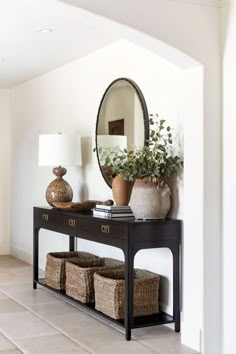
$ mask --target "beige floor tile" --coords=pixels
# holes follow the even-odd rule
[[[15,345],[10,341],[2,334],[0,332],[0,352],[1,352],[6,350],[15,349]]]
[[[49,320],[57,329],[75,341],[80,345],[90,351],[97,354],[118,354],[122,353],[139,354],[151,354],[155,352],[152,349],[134,340],[127,342],[125,338],[124,334],[113,328],[84,313],[80,312],[76,315],[58,316],[53,317]]]
[[[140,339],[144,338],[146,339],[150,337],[156,337],[169,336],[175,334],[175,331],[167,326],[163,325],[158,326],[148,327],[147,327],[135,329],[132,330],[132,337],[136,339]]]
[[[14,291],[10,291],[4,290],[10,296],[16,301],[17,301],[28,308],[30,308],[35,305],[44,304],[54,303],[56,302],[64,304],[64,303],[61,298],[59,298],[53,295],[42,289],[33,290],[29,286],[28,289],[23,290],[19,291],[18,292],[16,288]]]
[[[43,318],[48,319],[53,316],[59,316],[71,314],[74,314],[79,311],[75,308],[63,302],[56,302],[54,303],[44,304],[40,304],[31,306],[31,310],[38,315]]]
[[[29,264],[14,257],[10,255],[2,255],[4,256],[0,256],[0,267],[9,267],[18,266],[29,265]]]
[[[17,281],[17,275],[14,273],[10,271],[6,270],[2,268],[1,270],[0,268],[0,284],[15,282]]]
[[[33,274],[33,270],[31,265],[18,266],[16,263],[16,266],[4,266],[4,267],[0,265],[0,284],[18,283],[25,282],[30,282],[32,285]],[[40,270],[39,273],[39,277],[43,277],[44,276],[44,272]],[[7,275],[11,278],[8,279],[3,275]]]
[[[29,312],[17,312],[19,313],[4,314],[0,314],[0,329],[2,333],[12,340],[29,338],[53,334],[58,334],[58,331],[40,319],[35,315]]]
[[[18,349],[14,349],[12,350],[8,350],[10,351],[6,350],[8,351],[3,350],[5,351],[0,351],[1,354],[22,354],[23,352]]]
[[[100,354],[149,354],[153,353],[160,354],[192,354],[196,352],[182,345],[180,341],[180,336],[166,326],[160,326],[136,329],[132,331],[132,341],[126,342],[124,334],[124,329],[108,320],[102,319],[92,311],[90,316],[83,307],[76,308],[63,301],[61,297],[40,287],[36,290],[32,290],[32,266],[9,256],[0,256],[0,331],[4,334],[0,338],[0,354],[17,354],[22,353],[27,354],[57,354],[87,353]],[[19,348],[15,348],[15,343]],[[10,340],[14,341],[13,345]]]
[[[67,354],[79,353],[83,354],[87,354],[89,353],[86,349],[81,347],[63,335],[59,334],[58,335],[54,335],[38,337],[33,338],[21,341],[16,341],[17,346],[25,353],[30,354],[58,354],[62,353]]]
[[[21,312],[28,311],[25,308],[15,301],[9,298],[4,298],[6,299],[0,299],[0,314],[13,313],[17,312]]]
[[[28,273],[23,273],[25,272],[19,273],[15,273],[14,271],[10,270],[9,273],[10,271],[12,275],[12,279],[6,283],[10,284],[9,283],[15,284],[13,283],[17,284],[23,282],[29,282],[27,283],[32,284],[32,278],[33,278],[32,274]]]
[[[10,271],[15,274],[21,277],[25,277],[27,280],[29,277],[31,281],[33,278],[33,269],[31,265],[27,265],[29,266],[13,267],[9,267],[5,269],[8,271]],[[44,278],[45,276],[45,272],[41,270],[39,270],[39,278]]]
[[[148,336],[148,338],[139,340],[139,343],[142,343],[151,348],[154,350],[158,350],[161,354],[189,354],[194,352],[192,349],[185,346],[181,344],[181,339],[180,334],[176,333],[168,336],[157,337],[153,336]]]
[[[32,278],[30,282],[28,281],[30,280],[26,280],[19,283],[14,283],[14,281],[11,285],[11,283],[7,284],[0,284],[0,287],[3,292],[9,294],[7,295],[12,295],[16,293],[27,291],[29,291],[33,290],[33,283]],[[45,289],[43,289],[44,291],[45,293]]]
[[[112,328],[100,323],[101,324],[91,327],[85,327],[78,330],[75,329],[68,332],[68,336],[74,340],[80,345],[97,354],[118,354],[122,353],[137,354],[147,354],[160,353],[159,351],[155,351],[152,349],[140,343],[135,340],[130,341],[126,341],[124,334],[119,332]]]
[[[90,316],[84,312],[80,311],[79,311],[75,314],[72,314],[63,316],[51,316],[49,320],[47,321],[53,326],[54,326],[60,330],[68,332],[68,331],[82,327],[87,327],[92,325],[93,322],[94,326],[96,326],[99,321]]]
[[[8,297],[5,293],[0,291],[0,299],[3,299]]]
[[[9,271],[11,271],[15,273],[23,272],[32,272],[32,266],[24,262],[19,263],[17,262],[13,263],[15,262],[3,263],[3,265],[0,261],[0,267],[1,271],[3,269]]]

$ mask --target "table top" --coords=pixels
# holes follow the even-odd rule
[[[135,219],[135,217],[114,218],[110,218],[93,216],[93,215],[92,211],[79,211],[81,212],[70,210],[72,209],[63,209],[55,208],[47,206],[41,206],[39,207],[34,207],[34,209],[40,209],[46,211],[46,212],[55,213],[59,215],[65,215],[76,218],[79,218],[91,220],[92,219],[101,221],[106,222],[118,223],[139,224],[157,223],[158,224],[181,224],[183,220],[177,219],[168,218],[164,219],[145,219],[147,220],[139,219]]]

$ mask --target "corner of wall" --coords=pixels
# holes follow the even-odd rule
[[[32,254],[30,254],[22,250],[17,248],[11,247],[10,250],[10,254],[15,257],[27,263],[32,264],[33,264],[33,258]]]
[[[199,352],[201,352],[201,346],[202,338],[201,340],[202,335],[201,330],[200,328],[191,324],[184,322],[182,322],[181,325],[181,343]]]

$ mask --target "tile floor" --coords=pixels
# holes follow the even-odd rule
[[[192,354],[196,352],[180,344],[180,336],[171,329],[165,326],[152,327],[133,330],[132,335],[133,339],[129,342],[125,341],[124,336],[119,327],[115,328],[107,321],[98,320],[92,313],[90,315],[83,309],[64,301],[53,293],[42,288],[32,291],[32,266],[10,256],[0,256],[0,354],[17,354],[21,353],[36,354],[71,354],[75,353],[118,354],[149,354],[153,353],[160,354]]]

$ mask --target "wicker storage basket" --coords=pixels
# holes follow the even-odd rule
[[[90,303],[95,301],[94,296],[94,282],[93,277],[95,272],[98,271],[112,269],[120,267],[123,267],[124,263],[120,261],[109,258],[100,258],[98,262],[94,262],[94,264],[89,263],[83,259],[69,260],[66,264],[66,284],[65,291],[66,289],[66,294],[84,303]]]
[[[107,271],[101,271],[94,274],[95,302],[95,307],[98,311],[102,312],[112,318],[117,319],[124,319],[124,293],[125,289],[124,270],[109,270]],[[134,274],[134,301],[133,316],[135,317],[149,315],[159,313],[159,290],[160,276],[145,270],[135,269]]]
[[[93,260],[98,259],[100,258],[96,256],[89,253],[76,251],[74,252],[58,252],[48,253],[47,257],[45,275],[45,280],[47,285],[53,288],[60,290],[65,290],[65,262],[69,259],[78,259],[76,258],[82,259]]]

